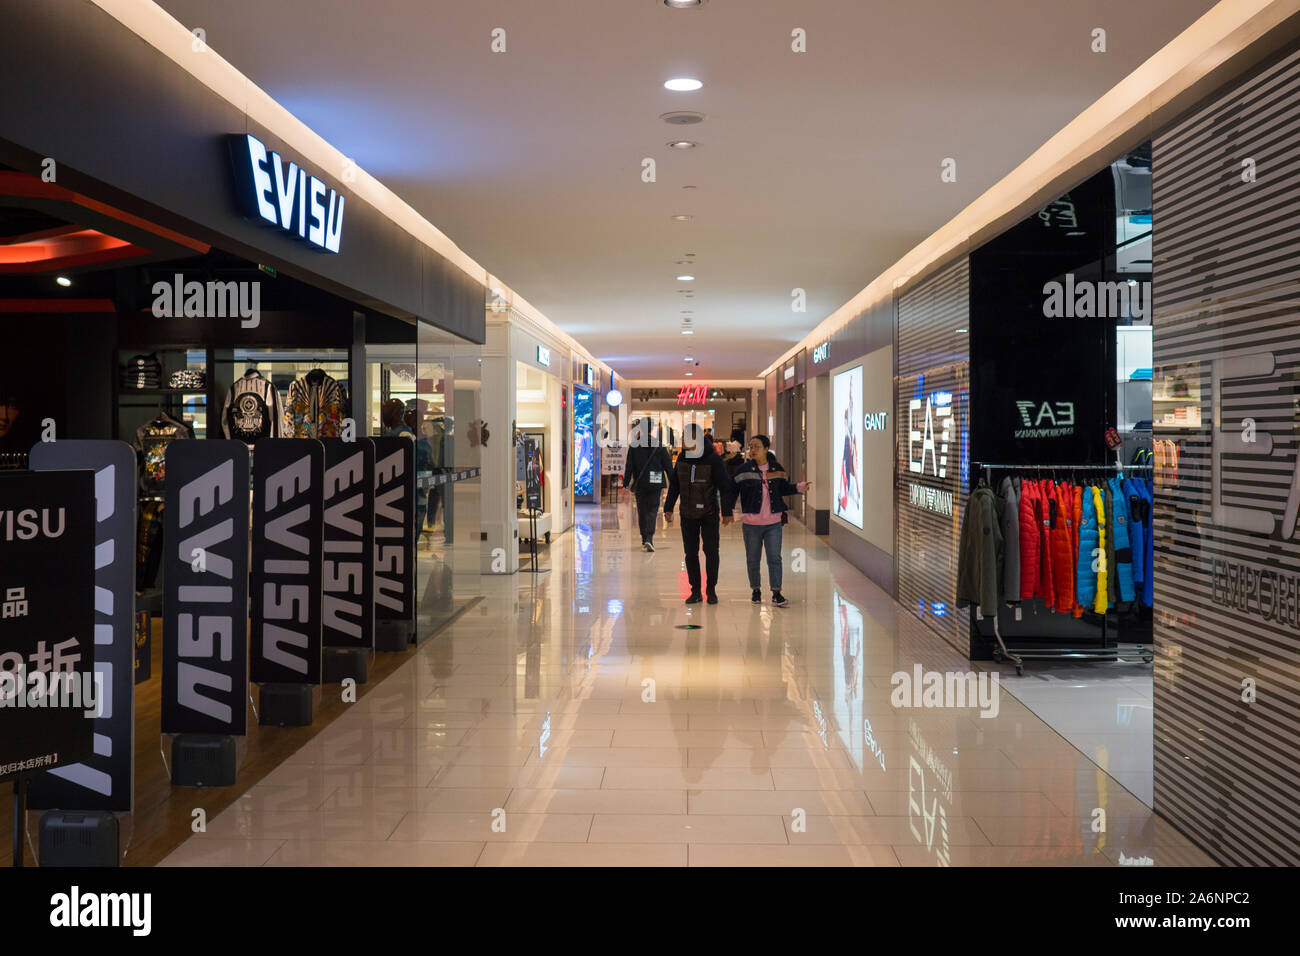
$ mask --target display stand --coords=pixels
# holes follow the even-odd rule
[[[1110,613],[1100,614],[1101,643],[1091,645],[1061,644],[1048,646],[1008,647],[1000,631],[999,618],[1003,608],[1000,603],[992,621],[995,643],[993,658],[999,662],[1005,660],[1015,665],[1018,676],[1024,673],[1024,660],[1066,660],[1122,662],[1127,663],[1151,663],[1153,659],[1151,650],[1140,645],[1120,644],[1110,628]],[[1081,472],[1135,472],[1150,471],[1152,466],[1143,465],[996,464],[972,462],[972,469],[982,469],[984,481],[988,487],[993,488],[992,471],[997,470],[1024,472],[1059,472],[1065,474]],[[976,622],[984,621],[981,613],[977,607],[973,616]],[[1053,638],[1024,638],[1020,639],[1049,641]]]
[[[529,506],[528,513],[530,528],[530,550],[532,562],[532,566],[528,569],[530,573],[541,573],[551,570],[548,568],[539,568],[538,563],[537,533],[536,520],[540,510]]]

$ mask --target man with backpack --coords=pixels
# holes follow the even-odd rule
[[[699,550],[702,539],[705,556],[706,583],[705,594],[709,605],[718,603],[716,588],[719,566],[719,515],[723,524],[731,524],[736,486],[711,442],[706,442],[700,426],[692,424],[684,429],[682,450],[669,474],[668,494],[665,504],[665,521],[671,524],[673,509],[680,496],[682,504],[681,529],[691,593],[684,603],[698,603],[702,600]]]
[[[642,551],[654,552],[653,540],[662,493],[668,486],[672,463],[670,455],[654,433],[651,418],[642,418],[633,423],[623,481],[623,487],[631,487],[636,500]]]

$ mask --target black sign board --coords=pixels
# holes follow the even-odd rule
[[[22,472],[0,474],[0,779],[74,763],[91,755],[93,725],[86,713],[94,714],[97,700],[94,676],[94,476],[89,472],[70,471],[45,474]]]
[[[319,441],[307,439],[262,439],[255,444],[252,531],[252,563],[250,585],[251,645],[250,650],[250,677],[256,683],[321,683],[322,614],[321,582],[323,531],[324,448]]]
[[[323,644],[328,647],[373,648],[375,611],[374,568],[375,516],[374,511],[375,465],[375,445],[369,438],[348,442],[338,438],[322,439],[325,450],[323,570]]]
[[[241,735],[246,733],[249,492],[249,447],[239,440],[176,441],[167,448],[167,482],[164,513],[164,610],[161,732]]]
[[[135,451],[123,441],[58,441],[35,445],[29,459],[35,471],[83,471],[94,474],[94,669],[101,683],[103,705],[93,723],[93,752],[83,762],[59,768],[30,780],[27,805],[33,810],[57,809],[132,812],[134,777],[134,614],[135,602],[137,461]]]
[[[411,628],[414,618],[414,538],[415,490],[413,441],[402,437],[381,437],[372,439],[375,449],[375,592],[375,617],[378,622],[403,622]]]

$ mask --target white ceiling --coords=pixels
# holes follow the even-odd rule
[[[636,378],[677,377],[692,354],[696,380],[752,377],[908,250],[1008,172],[1068,121],[1212,6],[1211,0],[978,0],[712,0],[699,9],[672,10],[658,0],[365,0],[159,0],[160,4],[293,113],[399,194],[468,253],[621,374]],[[670,109],[706,112],[699,126],[669,126],[657,117]],[[670,93],[661,83],[672,76],[697,76],[706,86],[696,93]],[[680,309],[694,309],[696,335],[679,335]],[[940,183],[940,162],[957,159],[957,183]],[[806,30],[807,53],[791,53],[791,30]],[[657,183],[640,180],[645,156],[657,160]],[[1091,53],[1092,30],[1107,30],[1107,52]],[[506,30],[506,53],[491,53],[492,30]],[[680,137],[699,141],[699,148],[679,152],[664,145]],[[795,287],[807,290],[807,312],[791,311]],[[674,263],[688,252],[697,254],[689,270]],[[674,281],[681,270],[698,277],[691,285]],[[696,216],[689,225],[669,221],[678,213]]]

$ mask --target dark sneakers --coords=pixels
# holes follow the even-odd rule
[[[754,604],[761,604],[761,588],[755,588],[752,590],[751,601]]]
[[[684,604],[691,604],[700,603],[702,599],[701,595],[697,592],[692,592],[685,600]]]
[[[784,607],[788,605],[788,601],[779,590],[774,590],[772,593],[772,604],[778,607]]]
[[[710,589],[707,593],[707,603],[711,605],[716,605],[718,602],[718,598],[715,592]]]

